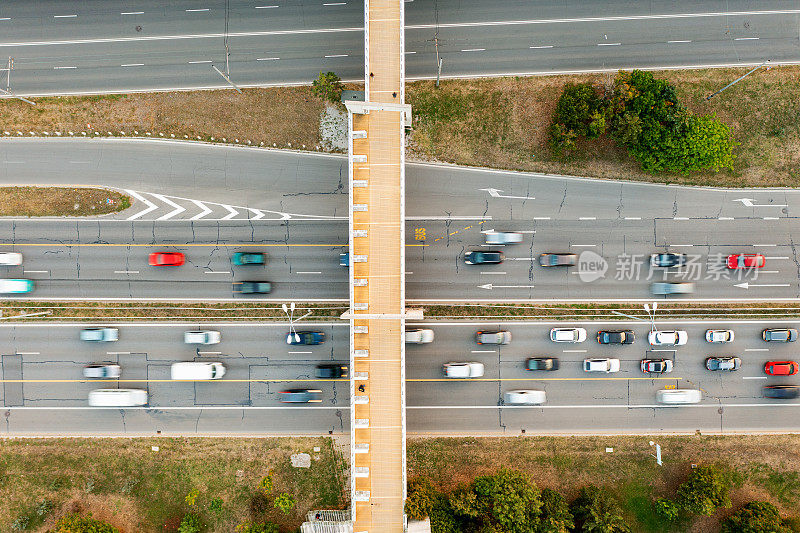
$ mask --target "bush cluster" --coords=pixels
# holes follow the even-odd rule
[[[593,139],[608,133],[615,142],[626,149],[640,164],[643,170],[651,172],[669,171],[687,174],[693,171],[731,169],[734,161],[733,149],[736,145],[729,127],[713,115],[699,116],[693,115],[679,102],[674,86],[664,80],[656,79],[650,71],[619,71],[611,89],[601,90],[587,83],[566,85],[557,103],[550,131],[551,144],[556,154],[565,157],[573,151],[579,138]]]

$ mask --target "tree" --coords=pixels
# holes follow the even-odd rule
[[[727,519],[722,525],[721,533],[790,533],[792,530],[784,522],[781,518],[778,510],[772,503],[757,501],[747,503]]]
[[[541,494],[542,505],[539,523],[536,529],[536,533],[568,533],[574,526],[573,516],[565,499],[560,493],[550,489],[542,489]]]
[[[285,514],[290,514],[296,506],[295,498],[289,494],[285,493],[282,493],[275,497],[273,507],[278,509]]]
[[[178,533],[198,533],[203,530],[204,526],[198,514],[192,513],[187,513],[182,519],[179,525],[178,529]]]
[[[479,476],[473,483],[473,489],[477,498],[477,508],[481,510],[483,515],[491,525],[502,531],[517,532],[524,532],[533,531],[538,519],[542,503],[539,489],[532,483],[527,475],[521,472],[504,469],[492,476]]]
[[[654,503],[654,510],[657,515],[667,521],[675,521],[679,518],[680,506],[672,500],[665,498],[659,498]]]
[[[341,100],[341,95],[343,88],[340,78],[335,73],[331,72],[324,73],[320,71],[318,78],[312,82],[312,86],[311,91],[313,95],[332,103],[339,103]]]
[[[598,487],[592,485],[582,488],[577,499],[572,504],[572,511],[576,526],[575,531],[586,533],[628,533],[630,529],[625,522],[620,508],[616,501],[605,491],[601,491]]]
[[[71,513],[60,518],[56,523],[53,529],[49,530],[48,533],[121,533],[118,529],[106,523],[91,518],[91,514],[85,517],[83,517],[76,513]]]
[[[731,507],[730,492],[730,482],[726,475],[718,468],[714,466],[700,466],[692,470],[687,481],[680,485],[677,494],[677,502],[686,512],[710,517],[719,507]]]
[[[566,130],[572,130],[578,135],[594,138],[605,132],[605,118],[603,114],[605,107],[604,101],[600,97],[593,86],[587,82],[579,84],[567,84],[557,103],[553,122],[563,125]]]
[[[672,165],[679,172],[706,170],[718,171],[723,168],[732,169],[734,157],[733,148],[738,144],[733,140],[730,128],[725,124],[716,118],[716,114],[708,116],[692,116],[688,118],[682,139],[680,150]]]
[[[418,477],[409,481],[408,485],[407,496],[405,503],[405,511],[409,519],[414,520],[423,520],[430,515],[431,510],[436,503],[439,497],[439,493],[428,478]]]

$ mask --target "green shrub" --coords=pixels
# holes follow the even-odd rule
[[[198,514],[192,513],[187,513],[182,519],[179,525],[178,529],[178,533],[199,533],[203,530],[204,526]]]
[[[294,510],[296,503],[294,497],[289,494],[285,493],[280,493],[275,499],[273,504],[275,508],[288,515]]]
[[[536,533],[567,533],[574,528],[574,523],[573,516],[565,499],[560,493],[550,489],[542,489],[541,494],[542,505],[539,523],[536,529]]]
[[[773,504],[766,502],[754,501],[744,505],[726,520],[722,524],[722,533],[790,533],[792,530],[784,522],[781,518],[778,510]]]
[[[571,508],[576,526],[573,531],[587,533],[627,533],[631,531],[623,518],[620,506],[606,491],[602,491],[597,487],[592,485],[581,489],[577,498],[572,504]]]
[[[215,497],[211,499],[209,506],[209,510],[218,513],[222,512],[224,507],[224,503],[222,499],[218,497]]]
[[[680,510],[680,506],[672,500],[665,498],[659,498],[654,503],[654,511],[659,517],[667,521],[675,521],[679,518]]]
[[[537,521],[542,503],[539,489],[530,480],[526,473],[504,469],[494,475],[477,477],[473,483],[473,489],[477,497],[477,507],[488,520],[494,529],[512,531],[524,531]]]
[[[312,82],[312,86],[311,90],[312,94],[326,101],[333,103],[337,103],[341,101],[341,95],[343,88],[340,78],[335,73],[331,72],[324,73],[320,71],[318,78]]]
[[[278,526],[270,522],[260,522],[256,523],[248,523],[240,524],[235,528],[236,533],[279,533]]]
[[[90,515],[83,517],[75,513],[71,513],[60,518],[56,523],[53,529],[49,530],[48,533],[120,533],[118,529],[108,524],[98,520],[92,519]]]
[[[440,495],[428,478],[419,477],[408,481],[407,497],[405,503],[405,511],[409,519],[414,520],[423,520],[430,515],[431,510],[438,500]]]
[[[677,501],[681,508],[690,513],[705,516],[710,516],[720,507],[731,507],[730,492],[730,481],[722,470],[715,466],[700,466],[692,470],[687,481],[679,486],[677,496]]]

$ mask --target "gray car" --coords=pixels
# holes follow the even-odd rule
[[[542,253],[539,259],[540,266],[546,267],[561,266],[574,266],[577,262],[577,255],[572,253]]]
[[[318,403],[322,401],[321,397],[322,393],[322,390],[302,389],[290,389],[279,392],[280,401],[284,403]]]
[[[694,283],[688,282],[655,282],[651,284],[651,292],[655,295],[689,294],[694,293]]]
[[[497,330],[499,331],[478,331],[476,335],[476,340],[478,344],[491,344],[504,345],[510,343],[512,337],[510,331]]]
[[[120,365],[114,364],[91,364],[84,367],[83,372],[83,377],[87,378],[104,379],[115,379],[121,377],[121,369]]]
[[[793,342],[797,340],[798,334],[797,329],[791,328],[772,328],[763,330],[762,335],[763,340],[769,342]]]
[[[706,359],[706,369],[713,371],[734,371],[739,369],[741,365],[741,359],[737,357],[710,357]]]

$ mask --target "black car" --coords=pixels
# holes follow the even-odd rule
[[[634,343],[635,337],[635,333],[631,330],[602,331],[602,330],[597,333],[597,341],[601,344],[623,344],[625,345]]]
[[[320,331],[297,331],[294,333],[288,333],[286,340],[287,344],[292,345],[318,345],[323,343],[325,339],[325,333]]]
[[[533,371],[554,371],[559,369],[559,360],[556,358],[528,358],[526,361],[526,370]]]
[[[539,259],[540,266],[546,267],[559,266],[574,266],[577,262],[577,255],[572,253],[542,253]]]
[[[763,330],[762,335],[763,340],[769,342],[793,342],[797,340],[798,334],[797,329],[789,328],[773,328]]]
[[[504,258],[504,254],[499,251],[473,251],[465,254],[464,259],[465,263],[469,265],[486,264],[498,264],[503,262]]]
[[[792,399],[797,398],[800,393],[800,388],[792,385],[770,385],[763,387],[762,393],[765,398],[780,399]]]
[[[322,401],[321,395],[323,391],[312,389],[287,389],[289,390],[279,391],[279,400],[284,403],[318,403]]]
[[[267,294],[271,292],[271,282],[244,281],[242,282],[233,282],[233,288],[234,292],[238,292],[242,294]]]
[[[340,364],[321,364],[316,366],[315,373],[315,377],[319,379],[337,379],[347,377],[347,366]]]
[[[680,266],[686,263],[687,258],[686,254],[674,253],[659,253],[650,255],[650,262],[651,266],[656,267],[662,267],[666,268]]]

